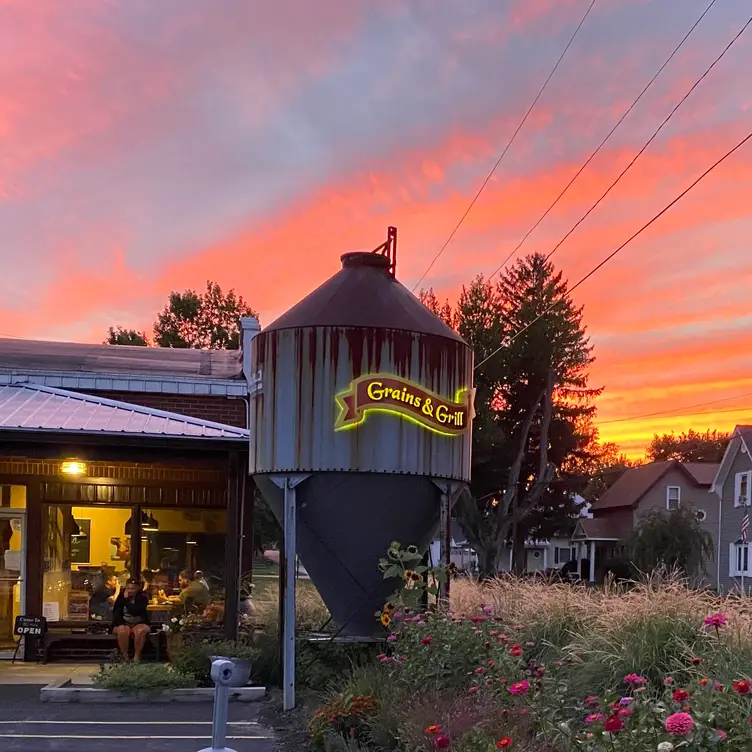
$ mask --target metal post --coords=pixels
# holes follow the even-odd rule
[[[446,492],[442,492],[440,504],[440,553],[439,555],[440,563],[443,567],[448,568],[451,562],[451,508],[450,495]],[[448,576],[446,582],[440,584],[440,597],[442,601],[448,601],[450,585]]]
[[[284,487],[284,515],[285,583],[283,637],[283,708],[286,712],[295,708],[295,657],[296,595],[296,490],[291,479],[287,477]]]
[[[590,541],[589,548],[589,582],[594,584],[595,580],[595,541]]]

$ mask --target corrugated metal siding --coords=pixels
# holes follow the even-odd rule
[[[110,434],[198,438],[247,439],[248,432],[240,429],[120,402],[65,391],[27,385],[0,386],[0,430],[64,431],[91,434]]]
[[[463,434],[451,437],[439,435],[392,414],[373,413],[360,425],[352,430],[334,431],[338,411],[335,396],[348,388],[355,377],[374,373],[392,374],[407,379],[439,395],[453,398],[458,389],[472,386],[473,358],[471,349],[462,342],[429,335],[389,330],[323,327],[262,332],[251,343],[252,372],[262,371],[263,390],[251,400],[250,432],[259,439],[251,444],[251,472],[256,473],[336,471],[400,473],[469,480],[472,436],[470,428]]]

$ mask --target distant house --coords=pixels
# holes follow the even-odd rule
[[[719,591],[727,591],[739,588],[744,585],[744,591],[749,591],[752,584],[752,556],[750,552],[750,544],[743,541],[742,526],[745,515],[749,514],[752,497],[752,458],[749,453],[752,448],[752,426],[742,426],[735,427],[730,441],[711,487],[718,509],[716,524],[719,533],[716,560],[715,582]],[[744,578],[750,578],[750,582],[744,582]]]
[[[588,562],[587,579],[592,582],[603,572],[604,565],[613,557],[620,542],[628,538],[640,517],[657,510],[668,511],[681,507],[691,507],[712,538],[716,549],[718,545],[719,504],[709,492],[721,466],[717,463],[684,463],[674,460],[647,464],[627,470],[590,508],[594,519],[580,519],[572,537],[572,543],[577,549],[577,558]],[[710,564],[706,577],[709,584],[715,580]]]

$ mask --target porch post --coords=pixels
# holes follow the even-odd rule
[[[548,567],[548,550],[550,543],[543,547],[542,560],[542,565],[544,572]]]
[[[244,479],[240,477],[241,464],[237,453],[233,452],[229,458],[227,494],[227,513],[225,563],[225,606],[224,625],[225,637],[229,640],[235,639],[237,632],[239,596],[240,512],[240,484]]]
[[[594,584],[595,580],[595,541],[590,541],[589,548],[589,582]]]

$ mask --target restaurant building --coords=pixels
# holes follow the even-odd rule
[[[16,615],[44,616],[61,656],[76,655],[76,645],[86,645],[86,635],[97,632],[97,594],[112,575],[120,580],[144,575],[153,582],[153,592],[176,593],[178,573],[184,569],[202,571],[228,637],[237,629],[238,593],[242,572],[250,573],[252,552],[252,487],[246,473],[249,435],[246,426],[248,388],[240,352],[206,351],[0,340],[0,658],[12,655],[19,643],[12,633]],[[37,660],[51,641],[30,639],[23,648],[26,660]],[[150,607],[156,623],[169,617],[169,604],[155,603]]]

